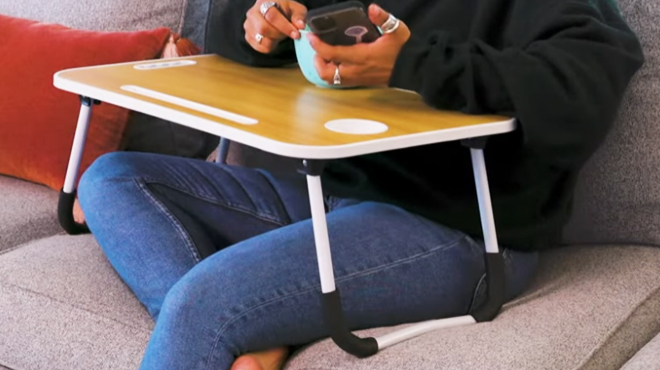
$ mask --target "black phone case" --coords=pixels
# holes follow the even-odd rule
[[[316,9],[309,11],[306,18],[306,22],[312,32],[316,35],[323,41],[331,45],[340,45],[347,46],[362,42],[374,42],[380,35],[378,28],[369,20],[367,11],[363,4],[357,1],[349,1]]]

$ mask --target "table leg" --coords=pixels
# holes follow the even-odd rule
[[[485,139],[464,142],[471,150],[473,168],[486,250],[485,258],[488,286],[488,298],[486,303],[471,315],[421,322],[376,338],[359,338],[349,331],[345,323],[339,292],[335,284],[320,175],[323,168],[315,168],[308,161],[304,161],[307,177],[322,292],[322,302],[325,325],[334,342],[345,351],[359,357],[371,356],[382,349],[432,331],[443,328],[467,325],[492,320],[497,316],[504,302],[505,293],[504,264],[498,245],[483,151]]]
[[[379,350],[375,338],[360,338],[352,334],[348,329],[346,325],[341,305],[340,292],[336,289],[328,233],[324,200],[320,176],[323,168],[314,169],[311,161],[304,161],[307,178],[315,241],[321,283],[323,315],[326,329],[335,343],[345,351],[359,357],[366,357],[374,354]]]
[[[58,217],[61,227],[68,233],[73,235],[83,233],[88,231],[86,227],[75,222],[73,218],[73,205],[76,198],[76,186],[86,139],[92,112],[93,105],[101,103],[86,97],[81,97],[81,106],[73,144],[63,188],[60,193],[58,204]]]
[[[485,254],[486,273],[488,285],[487,301],[482,307],[472,314],[477,322],[489,321],[495,318],[498,314],[505,300],[505,275],[503,259],[499,249],[489,188],[486,168],[483,151],[485,144],[485,139],[480,140],[466,141],[465,145],[470,147],[474,175],[478,198],[481,221],[486,253]]]

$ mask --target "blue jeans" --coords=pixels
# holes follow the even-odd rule
[[[203,161],[149,154],[113,153],[99,158],[84,174],[79,187],[79,198],[89,226],[113,266],[157,322],[142,363],[141,369],[229,369],[236,357],[244,353],[277,347],[303,345],[327,336],[321,317],[319,277],[305,181],[303,175],[275,176],[260,170],[207,163]],[[482,242],[391,205],[374,202],[327,198],[328,222],[337,286],[341,293],[347,322],[352,330],[392,325],[466,314],[484,302],[485,274]],[[536,268],[537,254],[505,250],[508,298],[514,297],[526,287]]]

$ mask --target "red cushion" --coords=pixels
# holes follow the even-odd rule
[[[59,25],[42,23],[0,15],[0,114],[0,173],[43,184],[55,189],[62,188],[80,107],[79,98],[74,94],[56,89],[53,85],[53,75],[60,70],[78,67],[152,59],[158,57],[168,38],[169,30],[165,28],[136,32],[97,32],[74,30]],[[128,116],[128,110],[104,103],[95,107],[82,162],[81,171],[85,169],[100,155],[120,148]]]

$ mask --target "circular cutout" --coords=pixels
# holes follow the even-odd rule
[[[390,128],[381,122],[359,119],[340,119],[327,122],[325,126],[328,130],[340,133],[358,135],[362,135],[377,134],[385,132]]]

